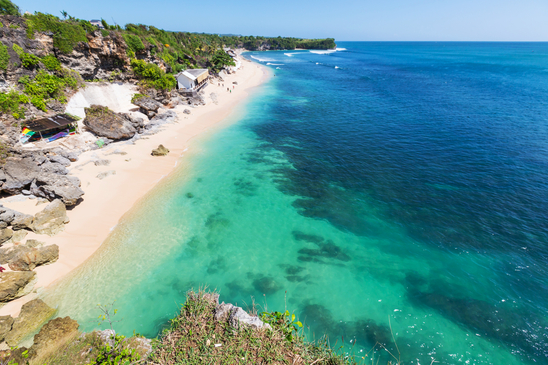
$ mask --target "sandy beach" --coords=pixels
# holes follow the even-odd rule
[[[240,57],[241,67],[236,73],[223,76],[224,86],[219,86],[216,81],[205,87],[206,105],[193,108],[186,106],[177,106],[174,110],[178,116],[178,123],[165,125],[159,133],[144,137],[133,144],[125,142],[117,142],[100,149],[83,153],[69,168],[70,174],[79,177],[85,194],[81,203],[67,212],[70,222],[61,233],[52,237],[30,233],[26,238],[35,238],[47,244],[57,244],[61,250],[58,261],[52,264],[35,268],[38,280],[33,293],[8,303],[0,309],[0,315],[17,316],[23,304],[37,297],[42,289],[51,285],[85,262],[98,249],[125,214],[149,191],[164,177],[172,171],[194,137],[225,125],[221,122],[230,115],[234,108],[248,97],[254,88],[266,80],[268,76],[268,69]],[[35,214],[47,205],[37,203],[37,199],[27,199],[23,201],[4,200],[0,201],[4,206],[29,214]],[[150,154],[161,143],[171,151],[167,156],[155,157]],[[102,159],[110,160],[109,166],[97,166],[91,162]],[[96,175],[110,171],[107,177],[100,179]],[[216,93],[216,101],[211,99],[211,93]],[[182,113],[186,109],[191,109],[191,114]],[[227,92],[228,86],[233,91]]]

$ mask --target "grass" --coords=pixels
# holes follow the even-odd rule
[[[348,365],[355,364],[354,359],[343,354],[338,354],[329,347],[326,341],[321,341],[317,344],[306,342],[301,334],[296,334],[289,341],[282,328],[287,328],[287,324],[273,325],[273,329],[253,329],[247,326],[241,326],[239,330],[235,330],[230,324],[227,319],[218,321],[214,318],[216,303],[211,300],[211,295],[203,292],[188,292],[186,304],[181,308],[179,315],[170,321],[170,328],[165,330],[158,340],[153,343],[154,349],[146,363],[155,365],[194,364],[310,364]]]

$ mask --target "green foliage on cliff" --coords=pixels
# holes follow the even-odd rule
[[[33,68],[40,62],[40,58],[32,54],[24,52],[23,52],[18,56],[20,57],[22,66],[26,68]]]
[[[70,53],[78,42],[87,42],[85,25],[80,21],[72,18],[65,21],[61,20],[57,17],[50,14],[45,14],[37,12],[33,15],[25,15],[27,26],[27,34],[29,38],[33,38],[35,32],[44,32],[49,31],[53,33],[53,44],[62,52],[66,54]]]
[[[8,66],[10,57],[8,53],[8,47],[0,43],[0,69],[6,71]]]
[[[24,117],[25,109],[21,104],[24,104],[29,102],[28,96],[21,94],[14,90],[8,92],[0,93],[0,111],[4,114],[10,114],[16,119],[20,119]]]
[[[139,53],[146,49],[141,39],[137,36],[132,34],[127,33],[122,35],[129,49],[136,53]]]
[[[248,50],[268,49],[277,50],[291,50],[296,48],[311,49],[331,49],[336,48],[336,44],[333,38],[321,39],[304,39],[288,37],[270,37],[238,36],[223,36],[222,40],[226,46],[234,48],[242,47]]]
[[[157,88],[155,89],[169,90],[173,89],[177,84],[176,80],[174,76],[170,74],[166,74],[159,66],[154,64],[148,63],[142,60],[133,59],[131,62],[131,66],[133,70],[135,75],[140,78],[143,82],[143,86]]]
[[[20,13],[19,7],[13,3],[9,0],[0,0],[0,14],[3,15],[19,15]]]
[[[41,61],[48,70],[52,71],[56,71],[61,70],[61,65],[59,60],[53,55],[49,55],[42,57]]]
[[[30,97],[30,102],[37,108],[43,111],[47,111],[47,103],[51,100],[56,100],[62,102],[66,102],[66,98],[64,92],[65,88],[69,87],[73,89],[77,88],[78,83],[75,77],[68,71],[62,72],[60,76],[49,74],[42,70],[40,70],[32,81],[29,76],[24,76],[19,79],[19,83],[24,84],[24,93]]]
[[[147,364],[161,364],[165,365],[210,363],[215,364],[311,364],[352,365],[356,363],[352,357],[345,354],[338,354],[329,348],[326,341],[319,341],[315,344],[305,341],[301,331],[297,331],[294,326],[298,326],[292,315],[277,316],[276,312],[266,317],[274,319],[270,322],[271,329],[254,329],[241,323],[237,331],[232,326],[228,318],[215,320],[216,303],[209,294],[191,292],[187,295],[187,299],[178,316],[170,320],[170,327],[163,332],[158,341],[153,342],[153,351],[147,360]]]

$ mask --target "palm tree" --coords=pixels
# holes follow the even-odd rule
[[[66,20],[66,19],[68,15],[68,13],[67,12],[63,10],[62,12],[61,10],[61,13],[63,16],[65,20]]]

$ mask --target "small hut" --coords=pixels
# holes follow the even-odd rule
[[[208,69],[188,69],[183,71],[175,76],[177,80],[179,89],[197,90],[204,86],[209,78],[209,73]]]
[[[78,126],[77,123],[77,118],[67,114],[60,114],[54,116],[38,119],[26,121],[23,128],[20,139],[21,143],[31,142],[43,140],[47,142],[51,142],[63,137],[77,133]]]

